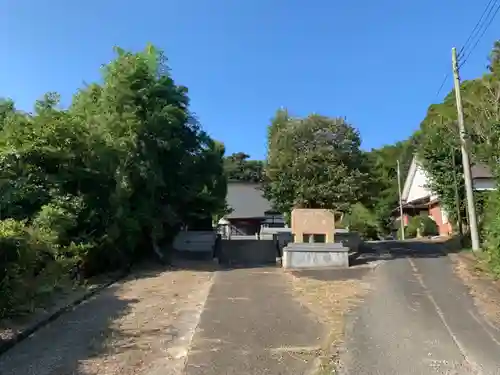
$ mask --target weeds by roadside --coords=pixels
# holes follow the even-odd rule
[[[491,272],[490,265],[484,255],[478,255],[463,252],[460,254],[452,254],[451,257],[454,263],[456,273],[468,288],[478,308],[493,322],[500,325],[500,280],[495,280]]]
[[[314,317],[324,324],[328,331],[318,357],[319,361],[315,375],[334,374],[337,363],[338,346],[342,343],[344,332],[345,318],[346,314],[356,306],[367,291],[369,287],[367,283],[359,280],[348,280],[326,281],[307,278],[289,274],[292,293],[295,298],[309,309],[314,315]]]

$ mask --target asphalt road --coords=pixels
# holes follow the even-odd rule
[[[352,315],[346,331],[346,342],[341,355],[342,368],[340,373],[348,375],[381,374],[385,375],[436,374],[474,374],[491,375],[500,374],[500,328],[487,321],[477,310],[466,288],[454,273],[450,259],[437,251],[435,245],[416,243],[405,243],[389,242],[379,245],[380,258],[387,259],[377,267],[372,275],[373,291]]]

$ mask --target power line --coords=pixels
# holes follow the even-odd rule
[[[496,8],[493,13],[493,14],[490,18],[487,25],[484,27],[480,35],[476,40],[476,41],[465,58],[460,62],[459,69],[464,66],[468,59],[471,55],[488,29],[491,25],[493,21],[496,17],[500,10],[500,3],[496,0],[495,3],[488,14],[490,15],[496,5]]]
[[[463,53],[467,47],[468,43],[471,41],[474,36],[475,33],[480,31],[478,29],[483,19],[487,12],[488,12],[488,16],[487,17],[490,15],[492,10],[494,6],[494,2],[498,1],[496,0],[489,0],[489,2],[486,6],[481,16],[472,30],[463,46],[461,48],[458,54],[459,58]]]
[[[480,41],[488,29],[491,25],[496,16],[500,10],[499,0],[489,0],[489,1],[468,37],[458,53],[459,59],[466,53],[470,43],[475,43],[472,47],[468,52],[466,57],[460,62],[459,69],[465,64]],[[450,77],[449,71],[445,76],[438,89],[436,95],[438,97],[447,81]],[[488,23],[485,28],[486,21]],[[491,15],[494,10],[493,16]]]
[[[436,96],[439,96],[440,93],[448,79],[450,75],[450,73],[447,73],[437,91]]]

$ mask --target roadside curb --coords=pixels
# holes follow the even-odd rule
[[[4,340],[0,340],[0,356],[30,336],[37,331],[55,320],[64,314],[72,310],[76,307],[100,292],[126,277],[131,272],[123,272],[116,275],[109,280],[90,289],[78,297],[66,304],[58,308],[56,308],[52,311],[38,320],[28,325],[12,337]]]

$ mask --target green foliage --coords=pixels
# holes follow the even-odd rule
[[[360,137],[358,132],[342,118],[332,118],[316,115],[311,115],[305,118],[291,118],[286,111],[278,111],[268,130],[268,145],[266,169],[266,195],[273,203],[275,208],[281,212],[288,213],[295,207],[310,208],[328,208],[337,211],[345,211],[363,195],[365,176],[363,172],[363,155],[360,149]]]
[[[448,97],[443,104],[431,106],[428,111],[427,116],[421,124],[421,134],[417,151],[418,161],[428,175],[429,179],[429,188],[439,196],[440,202],[447,212],[452,223],[457,223],[457,218],[456,199],[457,193],[459,198],[462,221],[466,218],[465,190],[463,177],[462,158],[460,150],[460,146],[457,134],[456,117],[456,110],[453,102],[454,98]]]
[[[65,196],[58,197],[54,201],[43,206],[34,217],[32,221],[32,227],[40,233],[47,241],[56,245],[67,245],[70,241],[72,232],[78,226],[78,217],[82,210],[83,202],[81,198]]]
[[[0,318],[20,313],[31,312],[39,300],[69,277],[69,271],[74,265],[72,259],[64,259],[57,256],[50,243],[22,221],[17,221],[13,219],[0,220],[0,246],[1,250],[0,265]]]
[[[482,232],[484,240],[483,247],[485,251],[486,257],[491,269],[495,276],[500,277],[500,192],[497,190],[490,193],[486,202],[484,212],[484,223]]]
[[[261,182],[263,177],[264,162],[257,160],[249,160],[250,156],[244,153],[240,152],[238,153],[234,153],[225,158],[224,163],[224,167],[228,180],[238,181],[257,182]]]
[[[410,218],[409,222],[405,229],[405,234],[407,238],[414,238],[418,236],[418,235],[423,236],[434,236],[440,234],[436,223],[431,217],[427,216],[415,216]]]
[[[104,67],[102,82],[89,85],[78,91],[68,109],[58,109],[59,95],[50,92],[36,102],[32,115],[17,111],[10,100],[0,101],[0,216],[4,219],[2,241],[9,250],[2,264],[3,275],[0,293],[3,297],[15,289],[15,299],[23,298],[13,286],[24,283],[46,270],[66,272],[67,268],[79,264],[86,275],[129,266],[132,262],[156,253],[156,249],[169,242],[182,226],[194,227],[211,226],[211,217],[224,210],[227,185],[224,170],[224,145],[215,141],[202,131],[200,125],[190,112],[187,89],[174,82],[163,54],[149,45],[143,52],[133,53],[118,49],[116,59]],[[42,263],[38,258],[38,253],[50,254]],[[33,261],[40,270],[33,272]],[[6,312],[12,304],[2,307]]]
[[[361,203],[355,203],[351,208],[350,212],[344,216],[342,222],[342,226],[350,228],[349,230],[358,232],[361,236],[363,238],[367,240],[378,240],[378,224],[375,216],[372,211],[367,208]]]
[[[400,160],[401,183],[404,184],[415,149],[418,137],[418,134],[407,140],[372,150],[366,154],[368,177],[368,186],[365,197],[365,205],[373,210],[379,230],[380,234],[387,234],[391,232],[392,222],[392,218],[394,211],[398,206],[399,199],[397,175],[397,160]]]

